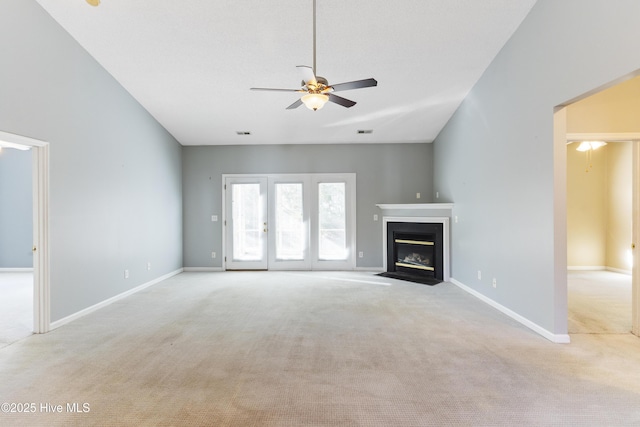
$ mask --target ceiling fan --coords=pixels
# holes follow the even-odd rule
[[[324,106],[327,101],[335,103],[348,108],[353,106],[357,103],[350,100],[333,94],[333,92],[363,88],[377,86],[377,81],[372,78],[329,85],[327,79],[316,75],[316,0],[313,0],[313,67],[305,66],[301,65],[296,67],[299,69],[303,77],[301,89],[254,88],[250,90],[274,91],[295,92],[304,94],[296,101],[285,109],[295,109],[304,103],[309,109],[316,111]]]

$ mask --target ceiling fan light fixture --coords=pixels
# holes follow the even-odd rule
[[[314,111],[316,111],[323,108],[323,107],[330,98],[326,95],[318,93],[310,93],[301,97],[301,101],[305,104],[306,107]]]

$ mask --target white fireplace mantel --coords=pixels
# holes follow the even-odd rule
[[[452,203],[428,203],[426,204],[377,204],[378,207],[383,210],[382,232],[383,242],[383,269],[387,271],[387,258],[386,254],[387,244],[387,222],[395,222],[440,223],[443,225],[443,266],[444,270],[443,275],[444,281],[450,280],[450,239],[449,222],[453,205]]]
[[[393,211],[396,215],[413,216],[432,216],[436,214],[439,216],[450,216],[454,205],[453,203],[416,203],[414,204],[376,204],[384,213],[386,215],[388,210],[389,212]]]

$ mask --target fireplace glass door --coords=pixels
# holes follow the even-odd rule
[[[435,247],[435,236],[429,235],[410,235],[396,234],[394,237],[394,243],[396,255],[395,260],[396,271],[403,271],[418,275],[422,275],[434,277],[435,273],[435,255],[434,251]]]

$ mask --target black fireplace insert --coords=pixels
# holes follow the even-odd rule
[[[437,223],[387,222],[387,271],[380,275],[404,280],[431,285],[439,283],[443,280],[443,224]]]

